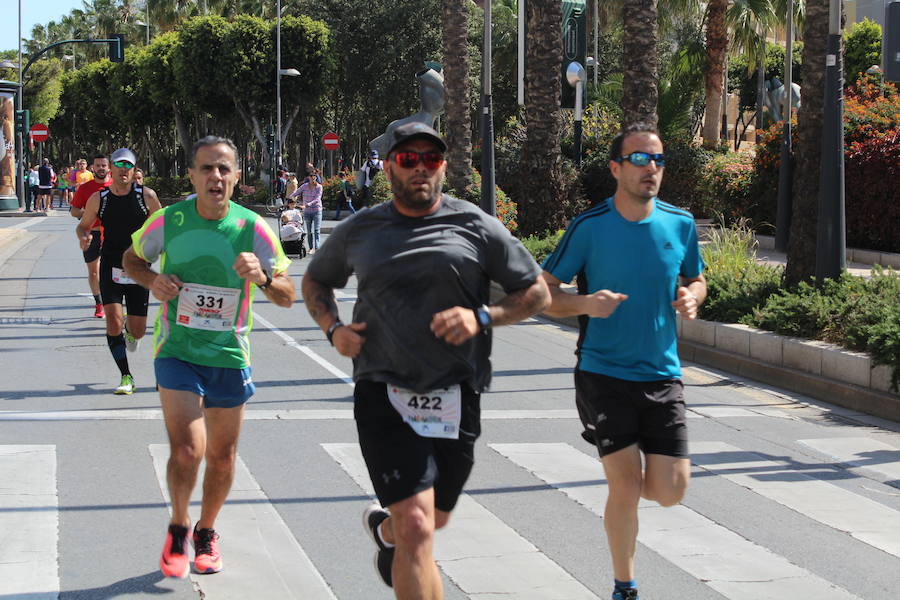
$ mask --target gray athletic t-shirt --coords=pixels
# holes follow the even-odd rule
[[[354,381],[369,380],[389,383],[421,392],[465,382],[480,392],[490,383],[491,332],[476,336],[460,346],[453,346],[436,337],[429,329],[433,314],[455,306],[474,308],[488,303],[490,281],[496,281],[509,293],[529,287],[540,277],[540,268],[526,249],[506,229],[499,220],[486,214],[473,204],[444,194],[439,210],[429,215],[415,218],[401,215],[390,202],[361,211],[338,225],[311,260],[306,273],[315,280],[334,289],[344,287],[353,272],[358,279],[358,298],[354,309],[353,322],[366,322],[365,342],[359,355],[354,361]]]

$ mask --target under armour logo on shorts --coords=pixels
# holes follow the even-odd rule
[[[386,484],[390,482],[391,478],[393,478],[399,481],[400,479],[400,474],[399,472],[396,468],[393,473],[394,474],[383,473],[382,476],[384,479]]]

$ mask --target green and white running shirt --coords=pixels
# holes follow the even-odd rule
[[[249,332],[252,326],[252,302],[256,286],[238,276],[233,267],[239,252],[252,252],[258,257],[263,268],[274,276],[285,271],[290,264],[276,235],[259,215],[231,201],[227,215],[222,220],[206,220],[197,213],[195,195],[154,213],[132,237],[135,254],[150,263],[161,257],[160,272],[177,276],[184,284],[179,296],[162,304],[157,316],[154,337],[154,357],[172,357],[199,365],[230,368],[246,368],[250,363]]]

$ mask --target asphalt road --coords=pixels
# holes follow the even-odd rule
[[[372,490],[360,470],[349,383],[350,361],[336,354],[299,302],[288,310],[257,301],[252,347],[257,395],[248,403],[236,487],[217,524],[225,566],[223,573],[180,580],[164,579],[157,566],[169,512],[160,476],[169,451],[154,385],[149,338],[129,357],[139,390],[132,396],[113,396],[119,375],[106,347],[103,321],[95,319],[72,218],[60,213],[49,217],[0,219],[0,227],[26,230],[0,239],[0,600],[143,598],[392,599],[372,568],[373,549],[360,524]],[[695,599],[759,600],[768,598],[896,600],[900,595],[900,426],[694,365],[684,368],[694,476],[684,504],[669,510],[643,504],[636,571],[644,600]],[[494,383],[483,399],[484,421],[474,472],[448,528],[437,535],[436,554],[449,600],[609,598],[612,576],[601,516],[605,493],[603,473],[591,446],[580,440],[571,379],[576,332],[543,320],[495,330]],[[339,298],[342,316],[349,319],[355,294],[352,284]],[[290,266],[298,286],[308,258]]]

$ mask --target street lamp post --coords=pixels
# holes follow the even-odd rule
[[[281,60],[281,0],[276,0],[277,25],[276,26],[276,125],[276,144],[275,153],[276,163],[281,164],[282,129],[281,118],[281,77],[282,73]]]
[[[25,169],[23,152],[24,150],[24,133],[21,128],[17,134],[17,188],[19,199],[19,205],[24,208],[26,205],[25,176]],[[19,88],[16,97],[16,109],[20,112],[23,108],[23,90],[22,45],[22,0],[18,1],[18,78]]]
[[[481,123],[482,150],[481,193],[480,205],[483,211],[492,216],[496,215],[493,118],[492,111],[492,0],[485,0],[483,4],[484,18],[482,66]]]
[[[281,1],[277,0],[276,53],[277,70],[276,85],[276,144],[275,155],[277,164],[282,164],[282,158],[281,152],[283,144],[281,97],[281,76],[288,76],[294,77],[300,75],[299,71],[293,68],[283,69],[281,65]]]
[[[788,249],[792,212],[793,155],[792,146],[792,93],[793,81],[792,66],[793,44],[793,21],[794,17],[793,0],[788,0],[787,5],[786,38],[784,70],[785,74],[784,91],[784,105],[782,110],[783,128],[776,213],[775,250],[786,253]]]
[[[823,114],[821,163],[819,186],[819,207],[816,252],[816,278],[820,283],[826,278],[837,280],[846,264],[844,153],[843,118],[843,62],[841,54],[841,3],[837,0],[830,0],[829,34],[826,51],[825,88]]]

